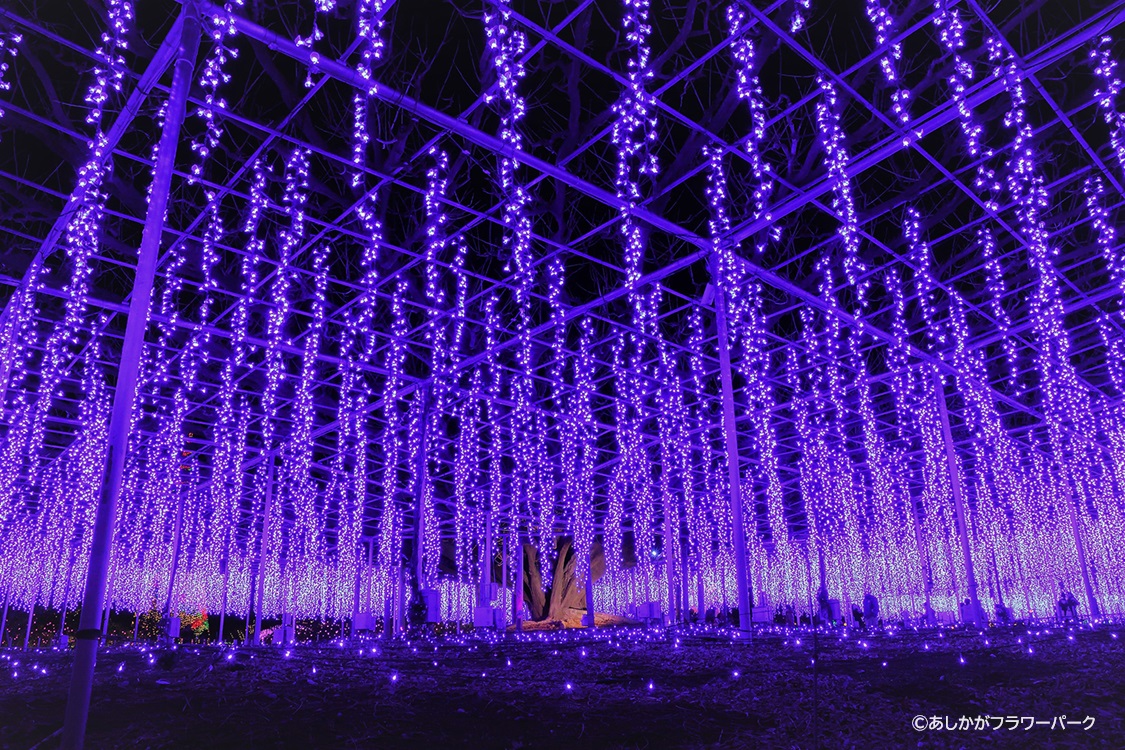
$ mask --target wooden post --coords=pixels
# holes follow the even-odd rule
[[[723,422],[727,455],[732,527],[732,542],[735,567],[740,631],[751,632],[750,587],[747,567],[747,554],[742,502],[738,444],[726,312],[726,296],[717,266],[717,256],[712,256],[712,287],[715,291],[715,303],[723,408]]]
[[[64,750],[80,750],[84,742],[96,657],[116,515],[116,507],[121,491],[145,331],[148,325],[153,285],[180,134],[199,45],[200,27],[197,7],[193,0],[184,3],[182,32],[164,121],[140,246],[107,437],[106,467],[95,517],[85,591],[76,642],[75,658],[60,747]]]
[[[970,602],[979,625],[979,620],[984,614],[979,601],[977,583],[971,554],[966,511],[963,501],[959,466],[952,438],[942,376],[935,371],[935,388],[942,428],[955,511],[959,537],[966,570],[967,584]]]

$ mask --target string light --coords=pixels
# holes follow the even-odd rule
[[[844,266],[845,276],[849,284],[855,288],[858,308],[862,312],[866,307],[870,279],[866,275],[866,267],[859,255],[860,244],[858,220],[854,202],[852,181],[848,173],[849,158],[840,124],[839,107],[834,83],[818,73],[817,83],[822,95],[817,99],[816,108],[819,140],[825,151],[829,177],[833,183],[833,210],[840,218],[840,226],[836,229],[845,249]]]
[[[385,43],[382,37],[384,22],[385,4],[384,0],[357,0],[356,13],[358,35],[362,42],[361,56],[356,66],[356,72],[369,84],[366,91],[357,89],[353,95],[353,121],[352,162],[355,168],[352,178],[352,187],[357,187],[362,184],[370,136],[368,128],[368,100],[378,92],[378,86],[374,79],[373,69],[382,59]]]
[[[10,68],[10,64],[7,58],[14,59],[18,54],[18,46],[22,41],[22,35],[14,33],[8,33],[6,34],[0,34],[0,92],[6,92],[10,90],[11,83],[7,79],[7,72]],[[4,118],[4,110],[0,106],[0,119]]]
[[[1116,72],[1117,61],[1111,57],[1111,37],[1103,34],[1087,55],[1099,82],[1094,97],[1110,132],[1110,142],[1115,158],[1120,169],[1125,169],[1125,117],[1118,108],[1116,99],[1122,88],[1123,84]]]
[[[894,20],[890,13],[880,0],[866,0],[865,7],[867,17],[874,27],[876,44],[887,50],[879,57],[879,64],[886,83],[894,89],[892,95],[892,111],[904,130],[910,129],[911,119],[909,105],[911,94],[908,88],[903,85],[896,67],[902,56],[902,48],[899,42],[890,43],[890,35],[893,29]],[[909,146],[911,136],[922,137],[919,130],[903,138],[903,146]]]
[[[790,33],[795,34],[806,28],[806,17],[811,7],[811,0],[795,0],[794,10],[791,16],[790,25]]]
[[[740,99],[747,103],[751,117],[751,126],[745,141],[745,148],[755,180],[753,220],[763,219],[768,223],[772,223],[772,217],[766,204],[774,190],[774,179],[772,167],[761,154],[766,135],[767,115],[757,71],[754,44],[746,30],[748,25],[747,15],[740,5],[729,5],[726,12],[732,55],[737,66],[737,92]],[[770,229],[774,242],[779,239],[780,228],[775,225]],[[764,249],[759,243],[757,248],[760,253]]]

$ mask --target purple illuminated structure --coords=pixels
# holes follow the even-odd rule
[[[141,35],[130,2],[107,0],[92,50],[78,28],[52,30],[17,7],[0,11],[0,105],[5,153],[31,154],[26,164],[0,163],[0,185],[31,213],[5,209],[0,354],[0,595],[5,610],[82,609],[65,745],[79,745],[97,642],[113,611],[200,611],[245,621],[253,643],[268,620],[295,617],[404,625],[416,597],[439,598],[433,617],[470,623],[486,609],[509,621],[607,612],[675,623],[710,609],[737,608],[742,631],[768,607],[812,608],[821,588],[847,612],[871,592],[894,617],[1052,616],[1062,582],[1090,617],[1125,612],[1125,316],[1125,259],[1115,222],[1125,197],[1125,112],[1119,75],[1121,7],[1045,24],[1065,30],[1040,44],[1035,14],[987,12],[974,0],[940,0],[926,7],[876,0],[844,19],[830,2],[693,4],[693,19],[643,1],[487,5],[436,23],[411,4],[389,0],[265,2],[253,21],[241,1],[180,3],[156,52],[130,50],[126,40]],[[59,122],[37,80],[74,70],[31,71],[20,49],[30,44],[84,56],[85,74],[82,122]],[[1090,86],[1056,85],[1072,69]]]

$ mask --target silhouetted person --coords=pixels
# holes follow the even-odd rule
[[[1078,619],[1077,614],[1077,600],[1072,593],[1067,590],[1064,585],[1060,581],[1060,597],[1058,603],[1063,619],[1064,623],[1069,622],[1070,617],[1073,616],[1077,624]]]
[[[878,601],[873,593],[866,593],[863,599],[863,613],[864,619],[868,627],[876,627],[878,623],[879,607]]]
[[[817,596],[818,610],[817,618],[820,624],[828,624],[831,618],[831,613],[828,593],[823,583],[818,590]]]
[[[705,615],[705,623],[709,625],[713,625],[716,620],[716,609],[712,606],[707,609]]]
[[[936,614],[929,602],[924,603],[923,616],[923,625],[932,627],[937,625],[937,621]]]

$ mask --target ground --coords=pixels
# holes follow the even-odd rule
[[[87,748],[361,748],[429,750],[437,748],[1018,748],[1125,748],[1125,652],[1114,627],[1068,629],[1020,626],[984,631],[948,630],[841,635],[773,629],[756,633],[751,642],[725,631],[699,629],[670,633],[629,628],[543,632],[520,635],[416,637],[404,643],[372,640],[350,646],[329,644],[230,650],[184,644],[171,652],[147,646],[116,647],[100,653]],[[56,747],[70,669],[69,653],[5,650],[0,657],[0,748]],[[914,730],[915,721],[948,723],[955,728]],[[956,728],[963,715],[973,728]]]

